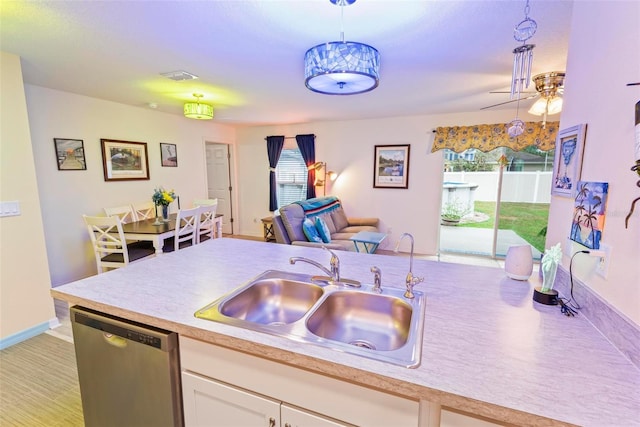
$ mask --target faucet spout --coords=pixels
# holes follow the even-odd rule
[[[405,279],[406,291],[404,295],[406,299],[414,299],[413,288],[417,283],[423,282],[424,278],[414,276],[412,270],[413,265],[414,247],[414,239],[412,235],[408,233],[403,233],[398,242],[394,250],[397,254],[400,244],[404,237],[409,237],[411,242],[410,255],[410,264],[409,271]]]
[[[333,276],[332,272],[323,266],[319,263],[313,260],[303,257],[291,257],[289,260],[290,264],[294,264],[297,262],[302,262],[310,264],[318,268],[323,271],[326,275],[333,278]]]
[[[330,249],[324,246],[323,248],[331,253],[330,266],[330,270],[323,266],[319,263],[313,260],[303,257],[291,257],[289,260],[290,264],[294,264],[297,262],[304,262],[313,265],[321,270],[335,282],[340,282],[340,262],[338,256]]]
[[[414,240],[413,236],[409,233],[403,233],[398,241],[394,250],[395,253],[398,253],[400,244],[405,237],[409,238],[411,243],[410,252],[410,265],[409,272],[412,273],[413,260],[414,250]]]

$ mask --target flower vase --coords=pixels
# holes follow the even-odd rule
[[[164,223],[169,222],[169,212],[168,205],[162,205],[162,219]]]
[[[158,204],[156,204],[155,207],[155,220],[153,223],[153,225],[163,225],[164,223],[162,217],[158,215]]]

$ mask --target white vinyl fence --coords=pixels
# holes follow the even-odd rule
[[[551,188],[552,172],[542,172],[538,171],[532,172],[510,172],[504,171],[503,176],[502,201],[509,202],[550,203],[550,192]],[[499,175],[498,171],[490,172],[444,172],[444,182],[479,184],[474,193],[474,199],[477,201],[496,201]]]

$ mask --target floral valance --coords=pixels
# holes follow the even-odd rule
[[[541,122],[525,122],[525,129],[522,135],[511,139],[507,133],[508,125],[503,123],[497,124],[487,124],[468,126],[440,127],[436,128],[432,151],[433,152],[443,149],[449,149],[459,153],[471,148],[475,148],[483,152],[487,152],[499,147],[507,147],[519,151],[529,146],[534,145],[541,150],[546,151],[554,148],[559,122],[547,122],[544,129]]]

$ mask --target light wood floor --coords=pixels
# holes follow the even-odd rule
[[[0,351],[0,424],[4,427],[14,426],[45,427],[72,427],[84,425],[73,344],[45,333]]]

